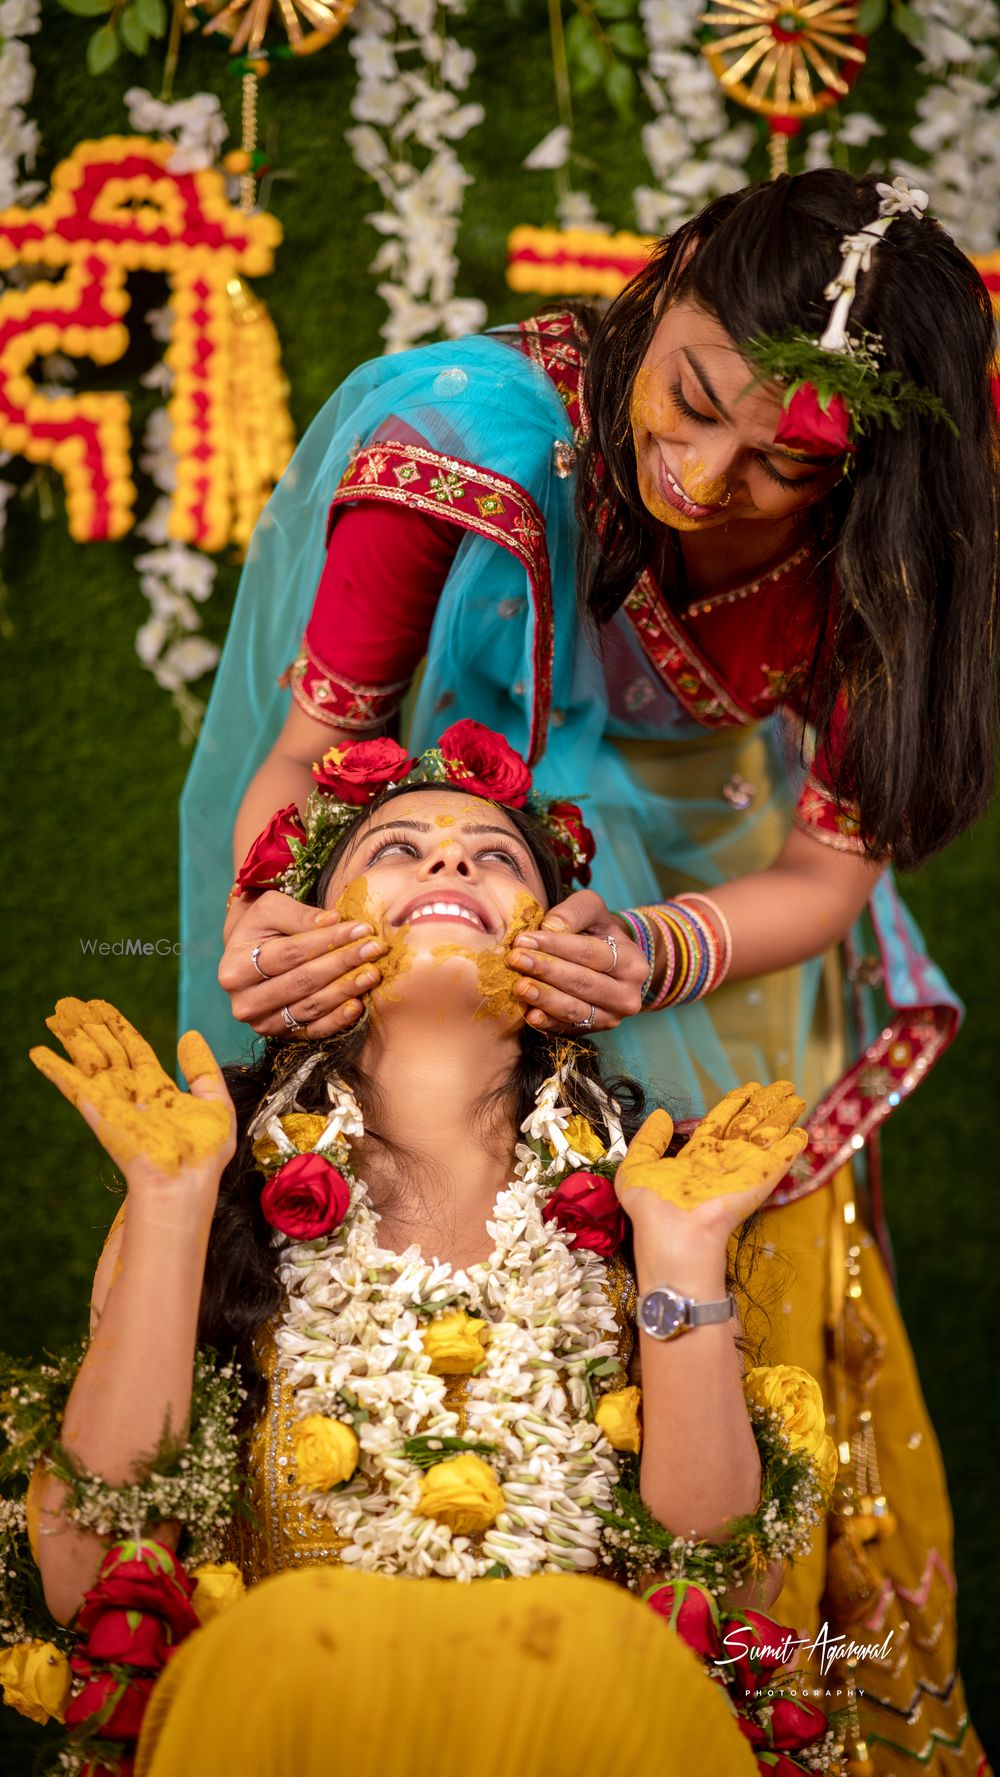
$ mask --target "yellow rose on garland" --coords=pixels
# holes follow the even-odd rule
[[[292,1112],[281,1116],[279,1120],[284,1133],[300,1153],[313,1151],[316,1142],[326,1128],[327,1117],[314,1113]],[[255,1159],[261,1167],[276,1166],[283,1157],[272,1137],[263,1135],[254,1142],[252,1152]]]
[[[585,1158],[595,1160],[602,1158],[605,1154],[606,1150],[588,1120],[580,1114],[574,1114],[569,1118],[564,1131],[567,1140],[574,1151]]]
[[[466,1452],[433,1466],[423,1475],[419,1502],[414,1508],[417,1515],[434,1518],[456,1534],[466,1535],[489,1528],[505,1505],[503,1495],[492,1469],[476,1453]]]
[[[490,1329],[487,1321],[469,1315],[463,1310],[452,1310],[437,1316],[425,1329],[422,1341],[424,1352],[430,1360],[431,1373],[438,1375],[455,1375],[472,1373],[483,1362],[484,1348]]]
[[[325,1492],[351,1478],[356,1468],[359,1456],[359,1444],[353,1428],[318,1413],[301,1419],[292,1430],[298,1484],[307,1491]]]
[[[17,1644],[0,1650],[0,1683],[3,1687],[5,1703],[36,1723],[44,1724],[52,1717],[62,1722],[70,1691],[71,1675],[69,1663],[65,1655],[51,1643],[35,1640]]]
[[[623,1389],[607,1392],[600,1397],[595,1412],[595,1421],[614,1450],[638,1454],[641,1447],[642,1433],[639,1415],[641,1392],[637,1386],[628,1386]]]
[[[793,1451],[803,1451],[812,1460],[820,1485],[827,1491],[831,1491],[837,1477],[838,1459],[836,1448],[827,1431],[826,1411],[819,1383],[810,1373],[795,1365],[757,1366],[743,1377],[744,1394],[748,1403],[780,1415],[785,1434]]]
[[[242,1575],[237,1565],[231,1562],[219,1564],[207,1562],[192,1571],[191,1577],[195,1582],[195,1590],[191,1602],[199,1621],[203,1627],[226,1610],[243,1596],[246,1590]]]

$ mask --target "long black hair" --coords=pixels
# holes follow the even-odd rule
[[[362,1064],[367,1025],[361,1021],[342,1033],[306,1042],[264,1038],[259,1054],[248,1064],[223,1069],[236,1112],[237,1148],[223,1174],[208,1249],[199,1320],[199,1339],[238,1361],[248,1393],[248,1420],[263,1407],[263,1388],[255,1350],[256,1335],[283,1307],[272,1231],[259,1206],[264,1181],[253,1155],[248,1130],[264,1097],[311,1052],[320,1052],[318,1064],[296,1095],[300,1108],[321,1113],[329,1108],[325,1082],[334,1073],[353,1091],[362,1109],[367,1138],[380,1143],[381,1105]],[[554,1072],[557,1055],[565,1040],[525,1024],[520,1035],[520,1053],[509,1078],[498,1090],[485,1094],[477,1109],[482,1128],[495,1128],[501,1119],[512,1132],[529,1116],[542,1083]],[[600,1127],[604,1092],[617,1101],[627,1140],[637,1131],[647,1110],[645,1094],[638,1082],[626,1077],[604,1081],[600,1053],[592,1042],[574,1038],[574,1067],[566,1083],[565,1097],[569,1107]],[[550,905],[562,896],[558,866],[543,827],[530,812],[503,807],[501,812],[510,819],[533,854]],[[308,900],[322,906],[330,876],[353,839],[382,807],[415,787],[402,785],[382,793],[343,834]],[[743,1289],[756,1246],[752,1221],[744,1225],[733,1264],[733,1276]],[[427,787],[441,792],[452,786],[436,784]]]
[[[909,415],[901,427],[875,426],[859,439],[849,476],[812,513],[820,558],[816,646],[806,677],[806,709],[820,746],[828,739],[839,693],[847,692],[847,726],[836,790],[839,800],[858,804],[862,837],[871,856],[913,869],[984,814],[993,786],[996,737],[995,650],[1000,439],[989,385],[996,333],[989,296],[975,268],[936,222],[897,216],[859,282],[850,327],[880,335],[885,365],[939,396],[958,430],[926,416]],[[840,261],[839,242],[878,214],[877,176],[822,169],[744,189],[717,199],[665,241],[608,310],[589,344],[585,397],[592,427],[581,458],[577,499],[582,532],[579,602],[588,622],[607,623],[649,565],[661,530],[640,498],[630,421],[631,388],[665,303],[687,296],[713,315],[739,347],[761,333],[822,332],[830,311],[824,290]]]

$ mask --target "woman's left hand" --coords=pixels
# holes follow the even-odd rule
[[[807,1131],[795,1126],[806,1106],[789,1081],[779,1081],[763,1087],[753,1083],[732,1090],[701,1120],[685,1147],[675,1157],[666,1156],[674,1125],[667,1110],[653,1110],[632,1140],[615,1176],[615,1190],[631,1222],[672,1232],[676,1241],[722,1243],[765,1202],[807,1144]]]
[[[596,893],[582,889],[550,909],[539,929],[519,936],[507,960],[512,969],[527,977],[515,990],[525,1007],[527,1021],[535,1028],[552,1031],[594,1031],[611,1029],[640,1011],[642,987],[647,975],[647,963],[640,948],[626,936],[623,928]]]

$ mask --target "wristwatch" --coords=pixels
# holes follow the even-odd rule
[[[666,1285],[661,1285],[649,1290],[639,1298],[637,1315],[640,1329],[653,1339],[664,1341],[672,1339],[701,1325],[725,1322],[734,1317],[736,1312],[734,1296],[730,1293],[722,1300],[699,1303]]]

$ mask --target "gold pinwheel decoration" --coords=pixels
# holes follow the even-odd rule
[[[702,15],[702,23],[722,33],[704,46],[704,53],[728,96],[766,117],[799,119],[817,114],[838,101],[850,90],[842,68],[845,63],[863,64],[866,52],[857,43],[858,6],[849,0],[797,0],[789,5],[777,0],[712,0],[711,9]]]
[[[185,0],[189,13],[204,24],[204,34],[221,34],[229,38],[230,54],[267,60],[270,47],[264,40],[272,26],[285,35],[277,53],[305,55],[322,48],[340,33],[358,0],[221,0],[221,4],[213,4],[213,0]]]

